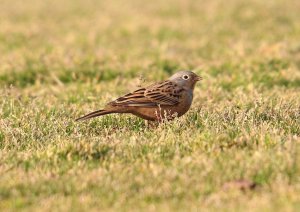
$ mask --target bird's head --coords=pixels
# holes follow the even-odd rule
[[[174,82],[183,87],[184,87],[188,89],[194,89],[195,85],[198,81],[202,80],[202,77],[198,76],[198,75],[191,71],[179,71],[170,77],[169,80]]]

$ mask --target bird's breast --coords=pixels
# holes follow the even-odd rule
[[[193,93],[189,91],[188,91],[183,94],[181,99],[180,102],[176,108],[178,115],[180,116],[184,114],[189,110],[193,100]]]

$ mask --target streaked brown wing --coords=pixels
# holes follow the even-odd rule
[[[145,96],[153,101],[154,101],[161,105],[167,105],[172,106],[178,104],[181,96],[181,92],[184,90],[181,88],[176,84],[170,81],[165,81],[163,82],[158,84],[154,84],[154,85],[148,87],[145,92]]]
[[[165,82],[158,83],[150,86],[146,88],[142,88],[121,97],[112,102],[108,104],[114,106],[143,107],[154,107],[159,105],[172,106],[178,104],[181,96],[181,91],[182,93],[183,89],[180,89],[176,84],[169,81],[163,81]]]

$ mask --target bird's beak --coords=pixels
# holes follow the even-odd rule
[[[198,75],[195,79],[195,81],[201,81],[203,78],[199,76]]]

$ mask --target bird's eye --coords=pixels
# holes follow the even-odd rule
[[[187,80],[189,79],[189,76],[188,75],[184,75],[183,74],[182,79]]]

